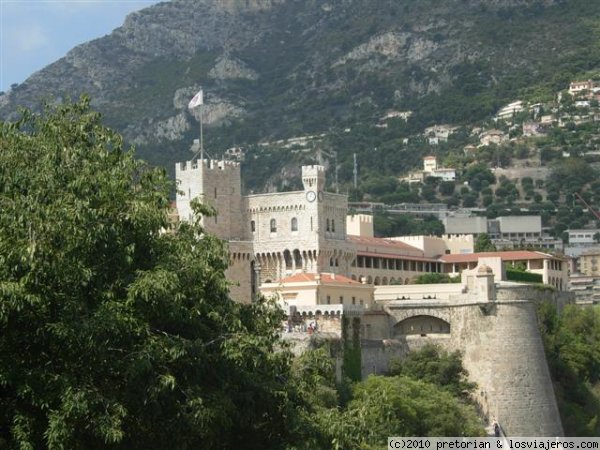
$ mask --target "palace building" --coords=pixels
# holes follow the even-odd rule
[[[238,301],[249,302],[263,284],[280,283],[298,274],[338,274],[350,280],[374,286],[409,284],[422,273],[456,273],[476,265],[477,256],[473,254],[473,235],[451,236],[415,236],[391,238],[374,238],[372,215],[348,215],[348,201],[346,195],[325,191],[325,167],[317,165],[302,166],[303,189],[299,191],[242,195],[240,163],[205,159],[177,163],[176,170],[178,189],[176,204],[179,220],[192,220],[191,200],[197,197],[204,203],[212,206],[217,212],[216,216],[201,218],[205,230],[228,242],[230,257],[230,265],[227,275],[232,282],[231,296]],[[542,274],[544,283],[551,284],[560,289],[566,289],[568,277],[567,264],[561,259],[544,252],[497,252],[496,256],[510,264],[518,261]]]

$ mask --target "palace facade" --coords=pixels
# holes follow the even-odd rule
[[[317,165],[302,166],[303,189],[299,191],[242,195],[240,163],[205,159],[178,163],[175,168],[178,187],[176,202],[179,220],[192,220],[191,200],[197,197],[204,203],[212,206],[218,212],[215,216],[201,218],[205,230],[228,242],[231,262],[227,277],[233,282],[231,296],[238,301],[249,302],[263,283],[271,284],[300,273],[317,274],[324,273],[339,274],[352,280],[376,286],[395,284],[409,284],[422,273],[458,273],[464,268],[476,266],[477,256],[473,255],[473,235],[453,236],[415,236],[391,238],[374,238],[372,217],[367,215],[348,215],[348,201],[346,195],[325,191],[325,167]],[[568,277],[567,264],[560,258],[544,252],[495,252],[507,264],[521,263],[528,268],[534,268],[542,274],[544,283],[551,284],[560,289],[566,289]],[[501,279],[503,271],[498,267],[495,271]]]

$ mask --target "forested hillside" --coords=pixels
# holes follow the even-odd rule
[[[189,144],[197,134],[197,121],[186,108],[187,102],[201,85],[206,94],[207,147],[215,157],[233,145],[249,147],[260,142],[316,133],[327,133],[320,146],[337,150],[340,182],[350,182],[352,154],[357,152],[363,180],[372,172],[396,176],[418,164],[423,148],[403,145],[403,139],[434,123],[468,124],[490,117],[500,106],[520,96],[533,97],[564,89],[571,78],[599,66],[598,23],[600,4],[583,0],[448,0],[391,0],[381,1],[359,0],[261,1],[173,0],[131,14],[122,26],[109,35],[74,48],[68,55],[32,76],[0,97],[0,117],[12,117],[17,105],[36,105],[42,97],[62,98],[88,92],[108,123],[137,145],[140,156],[170,169],[175,161],[190,157]],[[278,157],[258,155],[256,164],[247,164],[249,187],[258,189],[266,181],[276,187],[279,179],[270,177],[301,161],[317,159],[311,151],[295,156],[284,150]],[[409,121],[381,132],[373,127],[388,109],[413,111]]]

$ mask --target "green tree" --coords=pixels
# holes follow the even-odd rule
[[[584,307],[567,304],[558,316],[553,302],[546,302],[539,305],[538,316],[552,377],[555,384],[558,405],[566,436],[597,436],[600,431],[600,355],[600,310],[596,307]]]
[[[461,397],[466,400],[474,390],[477,385],[467,380],[468,373],[462,363],[462,354],[458,351],[450,353],[432,344],[427,344],[420,350],[409,353],[405,358],[392,361],[390,365],[390,375],[402,375],[432,383],[437,385],[447,390],[457,397]]]
[[[450,277],[449,275],[440,273],[426,273],[428,274],[423,274],[419,276],[415,279],[415,284],[427,284],[448,283],[456,283],[460,282],[460,277]]]
[[[236,448],[252,442],[255,447],[278,446],[300,426],[295,420],[302,401],[288,380],[291,357],[289,351],[273,351],[279,347],[278,326],[282,317],[280,311],[263,301],[247,306],[231,301],[224,273],[228,258],[222,241],[203,233],[199,223],[183,224],[170,232],[167,217],[170,184],[163,170],[151,169],[124,150],[121,137],[102,126],[98,113],[91,112],[87,98],[78,103],[46,108],[42,116],[25,111],[17,122],[0,124],[0,322],[0,441],[13,448]],[[208,213],[207,209],[195,204],[196,213]]]
[[[452,181],[442,181],[439,186],[439,193],[445,196],[449,196],[453,194],[455,189],[455,183]]]
[[[355,385],[353,389],[353,397],[346,410],[340,414],[332,412],[325,421],[332,435],[332,441],[337,444],[332,448],[349,449],[376,449],[386,445],[388,436],[480,436],[485,435],[474,408],[455,398],[448,392],[434,384],[404,376],[385,377],[372,375],[366,380]]]
[[[481,233],[477,238],[475,242],[474,247],[475,252],[491,252],[496,251],[496,247],[495,247],[487,233]]]

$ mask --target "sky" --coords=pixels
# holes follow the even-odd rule
[[[64,56],[68,51],[77,45],[108,34],[122,24],[127,14],[159,2],[159,0],[0,0],[0,91],[7,91],[13,83],[21,83],[36,71]]]

